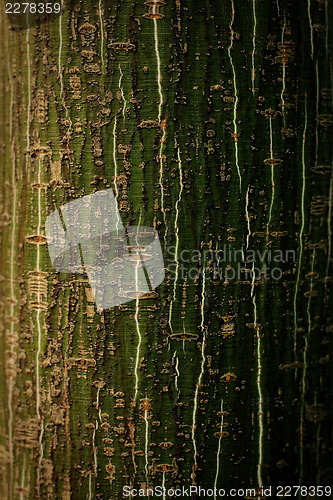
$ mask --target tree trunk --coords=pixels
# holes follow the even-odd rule
[[[330,485],[332,476],[332,206],[333,184],[332,155],[332,1],[184,0],[119,1],[66,1],[64,12],[58,17],[25,30],[11,30],[3,5],[1,12],[2,179],[1,184],[1,415],[0,467],[2,498],[122,499],[125,488],[200,486],[207,489],[253,488],[283,485]],[[102,312],[97,310],[87,275],[54,271],[49,255],[44,227],[46,217],[70,201],[108,188],[113,190],[124,226],[152,226],[158,231],[163,248],[166,279],[150,294]]]

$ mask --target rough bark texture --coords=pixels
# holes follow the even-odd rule
[[[2,498],[121,499],[123,486],[171,486],[196,484],[207,488],[256,487],[264,485],[330,484],[332,477],[332,228],[332,29],[332,1],[169,0],[156,2],[89,0],[82,2],[67,1],[62,17],[22,32],[12,32],[1,5],[1,280],[1,360],[0,465]],[[163,284],[147,297],[101,313],[97,313],[86,275],[57,274],[52,268],[45,242],[44,218],[66,202],[105,188],[113,188],[124,224],[155,226],[164,247],[165,265],[171,267]],[[214,274],[214,267],[238,266],[222,256],[226,248],[238,250],[238,263],[249,271],[253,266],[246,250],[277,252],[295,251],[296,261],[270,262],[266,253],[267,274],[258,258],[254,265],[263,273],[254,281],[244,269],[234,280]],[[270,271],[280,266],[283,278],[273,280]],[[190,257],[202,256],[200,262],[183,262]]]

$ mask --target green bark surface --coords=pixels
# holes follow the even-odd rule
[[[172,0],[158,3],[159,19],[149,15],[153,7],[141,0],[86,2],[64,2],[65,10],[59,18],[20,32],[12,31],[1,5],[1,94],[0,287],[1,299],[0,346],[0,469],[2,498],[122,499],[125,484],[137,488],[199,485],[203,488],[251,488],[282,485],[332,485],[332,207],[333,185],[332,152],[332,1]],[[147,296],[103,312],[96,311],[87,275],[57,273],[52,267],[45,240],[45,217],[65,203],[107,188],[114,190],[123,224],[156,227],[162,243],[167,272],[164,282]],[[256,266],[259,278],[252,281],[249,271]],[[272,260],[280,250],[284,262]],[[237,251],[236,261],[225,254]],[[249,250],[257,253],[253,264]],[[231,279],[232,268],[240,275]]]

